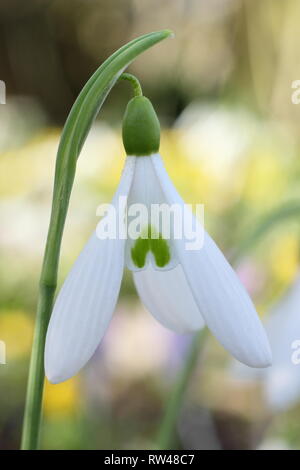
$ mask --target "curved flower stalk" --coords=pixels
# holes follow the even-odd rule
[[[234,271],[209,235],[205,231],[202,249],[187,250],[187,237],[176,237],[173,231],[170,238],[166,237],[147,215],[141,224],[138,237],[133,239],[120,236],[126,232],[131,207],[138,203],[149,209],[152,204],[180,207],[184,212],[184,203],[168,176],[158,152],[160,139],[159,122],[150,101],[142,96],[139,87],[136,95],[128,104],[123,123],[123,141],[127,155],[121,180],[112,202],[120,228],[115,238],[98,239],[98,229],[90,239],[72,268],[59,294],[54,307],[47,334],[45,353],[45,368],[48,379],[53,383],[58,383],[71,377],[79,371],[92,356],[106,331],[118,298],[124,266],[132,271],[137,290],[142,301],[155,318],[165,326],[177,332],[190,332],[200,330],[205,323],[225,348],[239,360],[253,367],[268,367],[271,362],[271,353],[266,335],[251,300]],[[117,204],[121,196],[128,201],[128,212]],[[200,222],[191,215],[194,224],[201,232]]]
[[[300,400],[300,320],[299,316],[300,296],[300,274],[298,274],[293,284],[278,303],[274,306],[265,322],[265,326],[271,345],[273,356],[273,366],[265,370],[250,369],[237,363],[233,368],[233,375],[244,380],[256,380],[261,382],[267,406],[273,412],[277,412],[287,410]]]

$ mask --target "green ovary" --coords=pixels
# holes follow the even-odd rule
[[[168,264],[171,258],[169,246],[167,241],[163,238],[161,234],[157,234],[154,228],[149,225],[144,232],[141,237],[138,238],[135,243],[131,250],[131,255],[133,263],[139,268],[143,268],[145,265],[148,252],[152,252],[154,256],[156,265],[161,268],[162,268]]]

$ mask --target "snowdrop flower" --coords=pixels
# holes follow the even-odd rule
[[[300,400],[300,318],[299,314],[300,310],[300,275],[298,275],[292,286],[273,310],[269,319],[266,325],[272,347],[274,360],[273,365],[265,374],[264,389],[267,402],[270,408],[275,412],[287,409]]]
[[[146,307],[161,324],[177,332],[190,332],[201,329],[205,323],[225,348],[239,360],[253,367],[267,367],[271,361],[271,354],[267,338],[251,300],[233,270],[209,235],[205,231],[203,247],[197,250],[186,250],[186,239],[165,238],[152,227],[149,220],[141,229],[142,236],[135,240],[120,237],[101,239],[94,233],[76,261],[63,285],[55,303],[47,334],[45,353],[45,368],[48,379],[53,383],[64,381],[78,372],[94,353],[106,330],[115,308],[119,293],[124,267],[128,267],[133,273],[134,280],[139,296]],[[123,141],[127,156],[120,182],[112,202],[120,225],[125,226],[127,214],[118,204],[119,196],[128,198],[128,207],[136,203],[141,203],[148,207],[152,204],[177,204],[183,208],[184,203],[169,178],[159,154],[160,129],[157,117],[150,101],[142,96],[136,96],[128,104],[123,123]]]
[[[277,304],[273,307],[265,323],[265,327],[269,338],[273,354],[273,366],[267,369],[251,369],[238,363],[233,364],[232,370],[233,376],[239,379],[249,381],[257,381],[261,382],[267,406],[272,412],[277,412],[286,410],[300,400],[300,320],[299,316],[300,306],[300,274],[298,274],[292,286]]]

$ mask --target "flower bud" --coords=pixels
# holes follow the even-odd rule
[[[127,155],[142,156],[146,156],[158,152],[160,141],[160,126],[158,118],[150,100],[143,96],[136,96],[129,101],[123,119],[123,128],[122,130],[123,142]]]

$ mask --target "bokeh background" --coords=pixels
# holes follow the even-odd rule
[[[141,79],[145,95],[152,100],[162,123],[162,152],[169,174],[187,202],[204,203],[206,227],[235,266],[263,319],[295,280],[299,267],[300,224],[296,216],[282,220],[249,248],[242,258],[233,255],[257,221],[283,204],[290,205],[300,202],[300,106],[292,103],[292,82],[300,78],[299,18],[300,3],[296,0],[58,0],[0,0],[0,79],[6,82],[6,104],[0,104],[0,339],[7,343],[7,365],[0,365],[0,449],[13,449],[19,446],[39,274],[49,218],[56,152],[62,127],[72,104],[87,79],[108,55],[132,38],[150,31],[171,28],[176,37],[158,45],[138,58],[129,70]],[[154,448],[161,417],[192,337],[175,335],[156,323],[137,299],[130,273],[126,271],[117,309],[106,336],[92,360],[78,376],[60,385],[46,384],[42,449],[137,449]],[[274,410],[264,395],[262,383],[255,379],[243,380],[233,370],[232,359],[209,334],[187,390],[178,418],[173,448],[184,449],[300,449],[300,387],[293,400]],[[97,222],[95,210],[100,203],[109,201],[117,185],[124,159],[120,130],[122,115],[131,93],[128,83],[120,83],[113,89],[88,137],[80,158],[63,240],[59,278],[61,282]],[[300,366],[294,372],[300,375]]]

